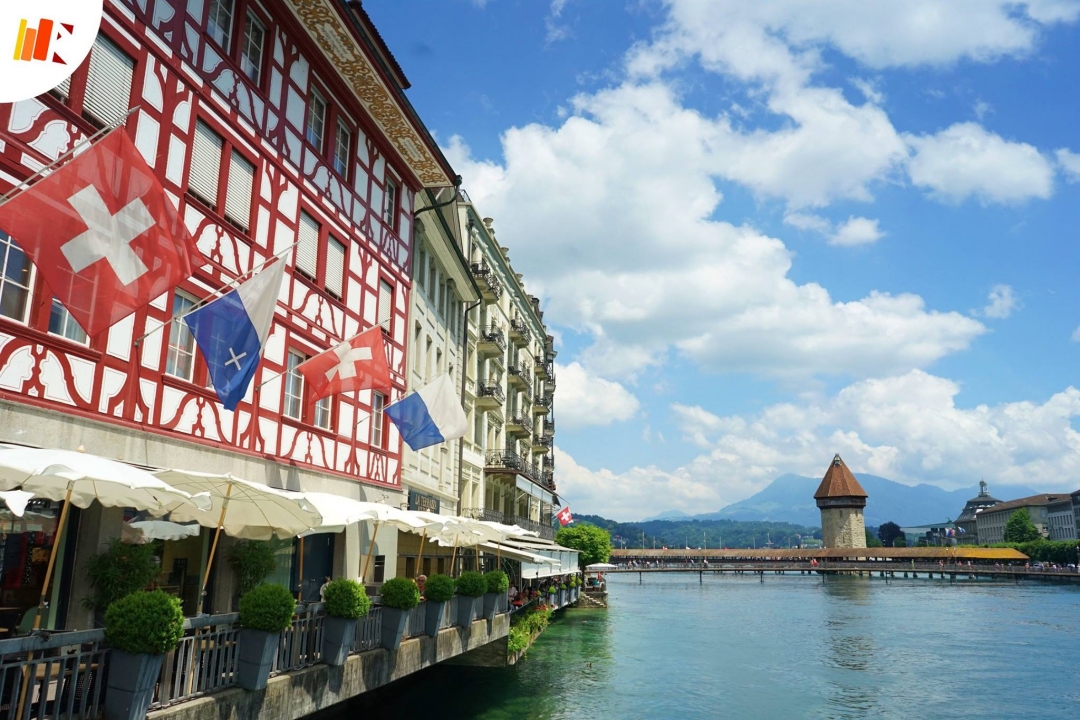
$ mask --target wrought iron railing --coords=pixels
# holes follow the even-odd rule
[[[512,364],[508,365],[507,370],[507,374],[520,379],[527,386],[531,385],[532,378],[528,368],[523,360],[516,365]]]
[[[553,443],[553,438],[551,434],[547,433],[535,433],[533,440],[533,445],[539,447],[550,448]]]
[[[487,454],[486,463],[487,467],[512,469],[517,470],[522,470],[524,465],[523,461],[517,453],[510,449],[506,449],[502,451],[492,451]]]
[[[271,673],[276,673],[303,668],[321,661],[323,622],[323,603],[314,603],[304,606],[299,606],[288,629],[281,631],[278,651]]]
[[[484,343],[484,342],[493,344],[505,351],[507,347],[506,337],[501,327],[497,325],[491,325],[480,328],[478,342]]]
[[[58,632],[7,639],[0,642],[0,717],[11,720],[90,720],[100,715],[104,692],[104,677],[110,651],[104,644],[104,630],[89,630],[77,632]]]
[[[542,358],[539,357],[534,360],[535,371],[538,376],[553,377],[553,363],[547,362]]]
[[[185,633],[176,649],[166,654],[150,709],[160,708],[235,685],[239,643],[238,613],[204,617],[190,618],[185,621]]]
[[[497,300],[501,297],[503,290],[502,283],[489,265],[484,261],[470,264],[471,272],[477,280],[486,285],[490,294]]]
[[[407,612],[405,627],[403,634],[403,638],[407,638],[416,637],[424,634],[425,630],[426,616],[426,601],[421,601],[418,605]]]
[[[494,399],[501,403],[505,401],[505,396],[502,388],[499,383],[477,383],[477,397],[482,398],[489,397]]]
[[[532,338],[532,334],[526,322],[520,318],[513,318],[511,321],[511,332],[517,334],[522,344],[528,344]]]
[[[374,605],[366,616],[360,620],[351,649],[352,653],[359,653],[379,647],[381,642],[381,630],[382,608]]]
[[[458,610],[458,596],[454,595],[444,606],[442,615],[440,618],[440,629],[452,627],[457,624]]]
[[[527,434],[531,434],[534,427],[531,420],[528,416],[519,414],[511,417],[507,423],[509,425],[515,425],[523,427]]]
[[[520,527],[527,530],[538,532],[541,538],[552,540],[554,537],[554,530],[550,523],[537,522],[529,518],[518,516],[514,518],[514,523]]]

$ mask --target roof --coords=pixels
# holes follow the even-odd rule
[[[355,10],[368,34],[376,52],[380,55],[385,64],[394,76],[395,80],[402,89],[409,89],[411,85],[398,62],[364,8],[361,0],[347,0],[347,4]]]
[[[1046,505],[1050,503],[1066,499],[1068,496],[1064,494],[1059,493],[1055,494],[1040,494],[1017,499],[1001,503],[988,508],[982,509],[979,514],[982,516],[1003,511],[1010,511],[1025,507]]]
[[[790,549],[783,549],[663,550],[617,549],[612,551],[611,558],[680,558],[737,559],[745,560],[758,559],[778,560],[815,558],[820,559],[861,558],[888,559],[947,559],[1001,561],[1027,560],[1027,556],[1012,548],[988,548],[957,546],[944,547],[870,548]]]
[[[869,497],[838,454],[836,454],[820,485],[814,495],[814,499],[845,497]]]

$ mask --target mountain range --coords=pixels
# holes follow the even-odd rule
[[[858,480],[869,496],[864,514],[866,526],[877,526],[888,521],[908,526],[953,520],[959,515],[967,501],[978,495],[978,486],[948,492],[934,485],[922,484],[910,486],[873,475],[858,474]],[[809,526],[820,526],[820,514],[813,496],[821,480],[788,473],[777,478],[765,488],[749,498],[729,505],[715,512],[691,516],[677,511],[669,511],[647,519],[719,519],[785,522]],[[1003,501],[1036,494],[1035,490],[1020,486],[1009,486],[990,493]]]

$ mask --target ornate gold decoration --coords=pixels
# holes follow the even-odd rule
[[[425,187],[442,187],[452,185],[451,181],[411,123],[402,107],[398,105],[367,57],[343,23],[341,16],[324,0],[289,0],[308,33],[331,60],[341,75],[352,88],[364,107]]]

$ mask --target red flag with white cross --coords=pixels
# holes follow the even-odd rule
[[[297,367],[316,400],[335,394],[364,389],[381,389],[389,393],[392,389],[390,372],[386,358],[386,347],[381,326],[376,326],[306,361]]]
[[[174,287],[191,275],[191,264],[198,251],[170,199],[124,129],[111,132],[51,174],[0,206],[0,228],[14,239],[34,264],[48,286],[87,334],[93,337]]]
[[[565,506],[557,513],[557,517],[559,521],[561,526],[565,526],[573,522],[573,520],[569,506]]]

